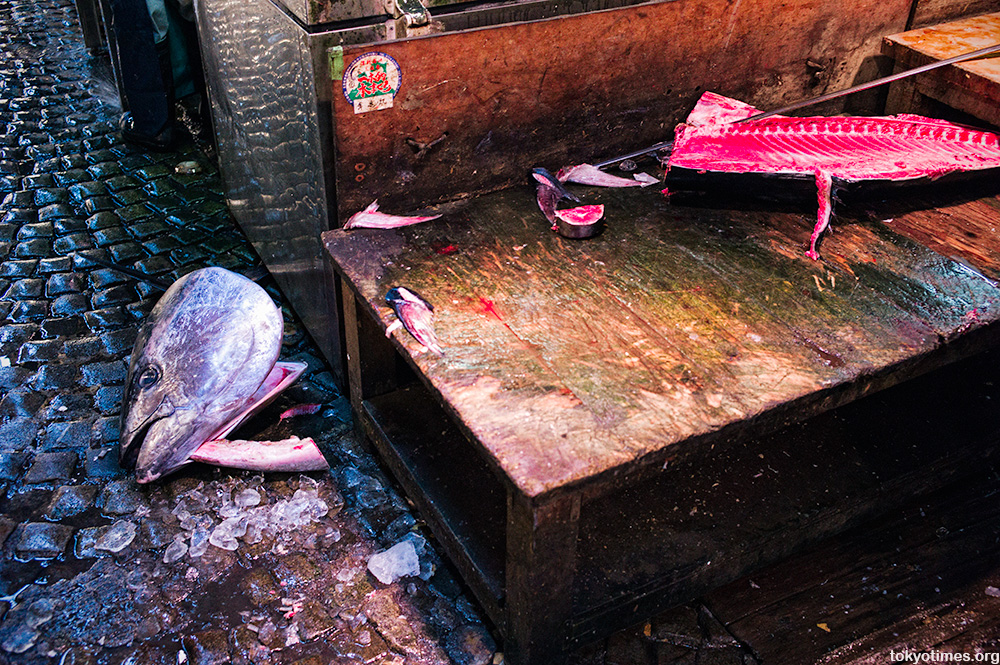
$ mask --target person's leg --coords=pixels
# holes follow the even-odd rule
[[[170,77],[169,55],[167,40],[156,43],[153,23],[145,0],[110,0],[113,33],[117,44],[120,70],[128,112],[122,119],[122,132],[125,139],[153,148],[169,148],[173,142],[172,113],[172,81]]]

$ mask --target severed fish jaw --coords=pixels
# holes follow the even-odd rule
[[[386,304],[393,309],[403,327],[425,348],[438,355],[444,355],[433,327],[433,306],[415,292],[404,287],[393,287],[387,293],[385,297]],[[386,333],[391,335],[392,327]]]
[[[208,441],[201,445],[191,456],[191,460],[230,468],[284,472],[318,471],[328,469],[329,465],[312,438],[308,437],[304,439],[294,436],[287,439],[275,441],[229,440],[224,439]]]
[[[629,179],[607,173],[596,167],[589,164],[581,164],[570,167],[564,167],[558,171],[557,178],[561,181],[594,186],[615,188],[644,186],[638,179]]]
[[[532,176],[538,182],[536,193],[538,206],[552,226],[554,230],[558,228],[558,219],[556,215],[556,207],[559,201],[565,199],[580,202],[579,198],[567,189],[559,179],[546,169],[540,167],[532,170]]]

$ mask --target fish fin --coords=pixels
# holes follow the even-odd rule
[[[368,206],[364,209],[364,212],[374,212],[378,211],[378,207],[379,208],[377,199],[374,201]]]
[[[817,186],[818,210],[817,221],[810,238],[810,247],[806,254],[807,258],[818,261],[819,257],[816,247],[821,234],[829,225],[832,214],[832,202],[831,198],[832,186],[832,177],[830,173],[818,169],[815,173]]]
[[[306,363],[294,361],[277,361],[262,384],[258,388],[248,401],[244,409],[218,429],[208,438],[212,439],[222,439],[268,405],[282,392],[293,383],[308,367]]]
[[[556,224],[555,210],[558,199],[558,193],[554,188],[545,183],[541,183],[537,186],[536,197],[539,208],[547,219],[554,227]]]

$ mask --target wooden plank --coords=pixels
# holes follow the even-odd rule
[[[1000,58],[984,58],[977,60],[960,63],[928,72],[895,84],[889,94],[888,113],[912,112],[920,113],[922,109],[904,108],[915,91],[995,125],[1000,125],[1000,113],[997,109],[1000,98]],[[891,35],[885,38],[883,52],[894,60],[897,71],[916,67],[1000,43],[1000,12],[960,18],[959,20]]]
[[[437,330],[447,355],[419,354],[418,345],[401,330],[393,339],[497,467],[528,497],[664,461],[724,435],[808,416],[946,361],[932,352],[957,335],[976,340],[966,351],[990,343],[1000,311],[1000,288],[980,274],[893,233],[883,224],[861,220],[840,225],[824,244],[825,264],[802,257],[812,219],[787,213],[679,208],[651,191],[600,192],[608,208],[608,228],[602,236],[584,242],[564,240],[549,231],[529,191],[520,190],[480,198],[432,223],[394,230],[332,231],[323,236],[334,262],[385,327],[394,319],[381,300],[390,286],[403,284],[429,297],[437,309]]]
[[[513,665],[560,665],[566,656],[572,607],[572,589],[576,566],[577,527],[580,515],[580,496],[570,494],[536,504],[512,492],[508,497],[508,519],[506,535],[507,559],[505,655]]]
[[[1000,616],[996,599],[988,596],[985,589],[1000,581],[998,538],[1000,534],[1000,514],[992,497],[997,490],[996,478],[981,478],[937,492],[896,516],[851,532],[775,566],[712,592],[706,601],[731,632],[765,661],[852,663],[885,662],[889,651],[940,649],[950,642],[954,647],[989,644]]]
[[[1000,279],[1000,200],[992,196],[975,200],[919,210],[898,219],[893,219],[890,223],[893,230],[912,238],[941,254],[970,264],[994,280]]]
[[[843,0],[821,3],[810,0],[788,0],[777,13],[771,0],[682,0],[462,31],[342,49],[345,71],[361,55],[375,50],[393,57],[401,69],[401,86],[391,108],[357,114],[343,93],[341,80],[333,81],[332,107],[337,148],[337,213],[341,222],[377,198],[387,211],[411,209],[439,200],[506,187],[520,182],[531,167],[541,164],[553,167],[610,157],[669,138],[704,89],[712,89],[768,109],[852,85],[860,78],[876,76],[870,67],[883,35],[904,30],[911,0]],[[461,19],[442,15],[443,22]]]
[[[975,357],[765,436],[739,442],[722,442],[708,453],[672,461],[656,476],[584,503],[580,529],[581,539],[575,605],[589,610],[578,622],[581,631],[620,621],[609,609],[614,603],[630,608],[647,603],[643,596],[657,592],[677,603],[760,566],[764,562],[779,560],[807,543],[843,530],[845,526],[887,512],[981,467],[1000,438],[1000,389],[992,385],[1000,365],[996,353],[991,358]],[[793,596],[798,587],[780,583],[774,587]],[[626,541],[615,537],[622,533],[636,534]],[[650,562],[672,562],[660,570]],[[812,585],[814,577],[805,575],[803,580]],[[942,449],[942,441],[949,441],[946,454]],[[780,606],[783,595],[771,601]]]
[[[915,0],[912,21],[909,29],[916,29],[973,15],[998,11],[1000,7],[998,0]]]

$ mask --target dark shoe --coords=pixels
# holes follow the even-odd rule
[[[128,142],[154,151],[171,151],[175,145],[175,138],[173,128],[169,123],[158,133],[154,135],[143,134],[134,129],[134,119],[130,113],[124,113],[120,121],[120,127],[123,139]]]

